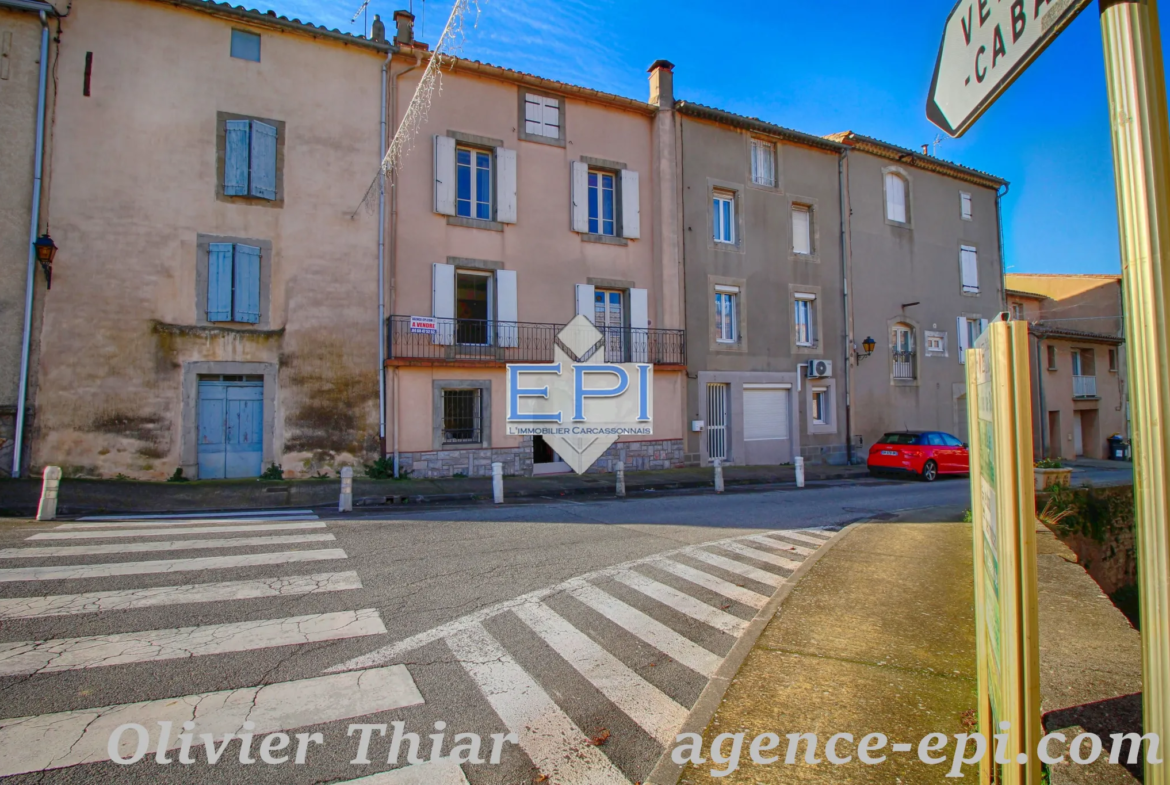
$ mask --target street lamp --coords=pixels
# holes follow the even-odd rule
[[[34,247],[37,260],[44,272],[46,279],[47,289],[51,289],[51,282],[52,266],[57,247],[47,232],[39,237],[34,243]]]
[[[863,352],[858,352],[855,348],[855,353],[857,361],[860,362],[860,360],[870,356],[876,348],[876,341],[870,336],[865,339],[862,343]]]

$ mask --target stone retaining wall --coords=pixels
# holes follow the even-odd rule
[[[503,462],[505,475],[520,476],[533,476],[533,450],[530,437],[525,437],[519,447],[498,449],[459,449],[419,452],[404,452],[399,455],[400,471],[407,472],[412,479],[435,479],[455,476],[478,477],[491,475],[491,463]],[[624,461],[626,470],[632,471],[677,468],[684,467],[684,448],[682,439],[621,442],[614,443],[594,464],[587,472],[591,474],[614,472],[618,461]]]

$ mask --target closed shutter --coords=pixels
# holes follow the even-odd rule
[[[497,208],[496,221],[503,223],[517,223],[517,166],[516,151],[498,147],[495,151],[497,187]]]
[[[630,326],[631,360],[636,363],[649,363],[650,352],[649,339],[648,294],[647,289],[630,288],[629,293],[629,320]]]
[[[588,221],[588,167],[584,162],[571,162],[571,228],[573,232],[587,233],[589,228]]]
[[[958,357],[961,364],[965,363],[965,356],[969,341],[967,321],[966,317],[957,317],[957,335]]]
[[[789,439],[789,411],[790,389],[784,388],[754,388],[745,386],[743,391],[744,413],[744,441],[755,441],[785,439]]]
[[[497,344],[501,347],[509,348],[518,346],[518,314],[517,275],[515,270],[498,270],[495,274],[497,329]]]
[[[576,284],[575,288],[576,306],[576,313],[579,315],[584,315],[591,323],[595,323],[595,286],[587,284]]]
[[[621,213],[622,217],[621,236],[631,239],[636,239],[640,237],[640,218],[639,179],[637,171],[621,170]]]
[[[961,282],[963,291],[968,292],[979,292],[979,287],[977,257],[977,252],[975,248],[964,246],[960,250],[961,273]]]
[[[233,322],[258,323],[260,312],[260,249],[256,247],[236,244],[234,248],[234,283]]]
[[[543,117],[543,97],[531,94],[526,94],[525,99],[525,132],[529,134],[538,135],[543,135],[542,121]]]
[[[277,132],[275,127],[259,121],[252,121],[250,152],[250,169],[251,175],[250,192],[252,196],[270,200],[276,200],[276,172]]]
[[[455,139],[441,135],[434,135],[434,209],[436,213],[453,216],[456,214],[456,168]]]
[[[221,322],[232,321],[233,258],[233,245],[229,243],[210,243],[209,248],[208,271],[208,285],[206,317],[209,322]]]
[[[434,344],[447,345],[454,343],[455,329],[455,266],[439,263],[433,263],[432,313],[436,321],[436,332],[433,338]]]
[[[224,194],[230,196],[240,196],[249,194],[249,163],[251,122],[246,120],[228,120],[225,124]]]
[[[792,230],[793,234],[792,249],[794,253],[807,255],[811,253],[810,218],[810,211],[807,207],[799,206],[792,206]]]

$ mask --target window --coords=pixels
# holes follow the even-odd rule
[[[1057,352],[1055,346],[1050,345],[1046,347],[1047,359],[1047,369],[1051,371],[1057,370]]]
[[[754,138],[751,143],[751,171],[753,183],[769,187],[774,187],[776,183],[775,172],[775,148],[773,144]]]
[[[812,406],[812,420],[814,425],[826,425],[830,424],[830,416],[831,400],[827,388],[819,387],[813,387],[811,396]]]
[[[615,205],[615,177],[613,173],[593,170],[588,171],[588,233],[612,236],[616,236]]]
[[[945,333],[929,332],[926,333],[926,351],[928,355],[933,354],[946,354],[946,338]]]
[[[455,275],[456,291],[456,337],[458,343],[484,345],[491,343],[492,331],[492,274],[486,273],[458,270]]]
[[[486,220],[491,220],[491,199],[492,187],[491,154],[484,150],[462,147],[456,147],[456,175],[457,183],[456,216]]]
[[[479,444],[482,440],[482,413],[480,389],[443,389],[442,394],[442,435],[444,444]]]
[[[797,293],[795,297],[794,306],[794,324],[796,344],[800,346],[810,347],[816,344],[815,313],[815,295]]]
[[[721,286],[717,286],[715,293],[715,325],[716,341],[720,343],[734,343],[738,340],[737,319],[737,310],[738,288]]]
[[[889,221],[903,224],[908,223],[907,196],[908,189],[906,179],[900,175],[889,171],[885,176],[886,217]]]
[[[625,347],[626,335],[624,328],[626,324],[623,291],[600,289],[594,289],[594,325],[604,335],[606,355],[611,363],[626,357]]]
[[[277,200],[277,128],[273,125],[258,120],[232,119],[225,121],[223,192],[225,196],[247,196],[270,200]]]
[[[231,57],[260,63],[260,34],[234,29],[231,32]]]
[[[810,207],[806,205],[793,205],[791,213],[792,223],[792,251],[797,254],[808,255],[812,254],[811,237],[812,211]]]
[[[1020,321],[1024,320],[1024,308],[1022,303],[1018,302],[1012,302],[1010,305],[1012,318],[1013,320]]]
[[[1108,365],[1109,371],[1115,373],[1118,371],[1117,350],[1115,349],[1108,349]]]
[[[982,334],[984,328],[983,321],[979,319],[967,318],[968,342],[968,346],[973,347],[978,339]]]
[[[716,191],[713,197],[713,238],[715,242],[720,243],[734,244],[736,242],[735,235],[735,197],[733,193]]]
[[[960,192],[961,218],[968,221],[972,220],[972,194],[965,192]]]
[[[914,328],[905,324],[896,324],[892,329],[891,342],[892,350],[893,378],[897,380],[912,380],[916,378],[915,365]]]
[[[557,139],[560,137],[560,99],[525,93],[525,134]]]
[[[970,246],[961,246],[960,256],[961,268],[961,284],[963,293],[979,293],[977,252],[975,248]]]
[[[259,247],[233,243],[209,243],[208,280],[206,315],[208,322],[229,322],[258,323],[260,319],[260,266],[261,256]]]

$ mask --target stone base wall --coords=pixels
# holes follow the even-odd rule
[[[842,443],[829,445],[802,445],[800,449],[801,456],[804,458],[806,465],[826,465],[843,466],[848,464],[847,444]],[[855,461],[857,453],[855,448]]]
[[[616,463],[623,460],[627,471],[657,470],[683,467],[685,463],[685,452],[683,439],[628,442],[617,442],[610,446],[586,473],[610,473],[616,471]]]
[[[459,449],[419,452],[403,452],[399,454],[399,469],[413,478],[438,479],[458,476],[471,477],[491,477],[491,463],[503,462],[505,476],[533,476],[533,450],[530,438],[525,437],[521,445],[515,448],[489,449]],[[626,470],[631,471],[678,468],[684,466],[684,447],[681,439],[650,441],[618,442],[610,446],[587,472],[591,474],[614,472],[618,461],[624,461]]]

